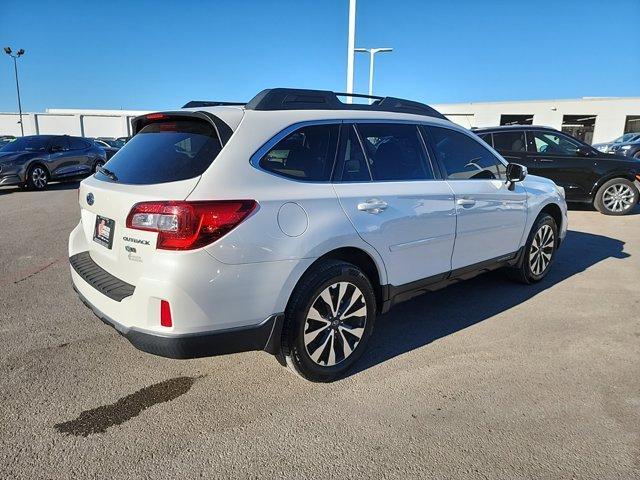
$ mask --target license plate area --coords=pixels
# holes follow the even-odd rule
[[[95,224],[93,240],[108,249],[112,248],[115,226],[115,221],[111,219],[97,215]]]

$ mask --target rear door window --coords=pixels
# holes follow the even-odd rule
[[[69,149],[68,137],[64,136],[59,136],[61,137],[55,137],[52,141],[50,147],[52,151],[68,151]]]
[[[523,153],[526,152],[526,144],[524,131],[506,131],[502,132],[497,132],[493,134],[494,148],[499,151],[519,152]]]
[[[119,153],[106,163],[105,167],[116,176],[118,183],[135,184],[151,184],[171,182],[189,179],[201,175],[211,164],[222,149],[221,143],[213,126],[204,120],[188,119],[168,119],[147,125],[119,150]],[[105,181],[114,181],[99,171],[95,177]]]
[[[491,133],[485,133],[487,134],[482,134],[478,135],[479,137],[489,145],[493,146],[492,135]]]
[[[432,180],[434,175],[422,144],[416,125],[409,124],[377,123],[364,123],[356,125],[367,156],[373,181]]]
[[[259,163],[260,167],[266,170],[283,176],[301,181],[310,181],[321,182],[330,180],[336,153],[339,124],[327,124],[325,125],[312,125],[298,129],[281,140],[262,157]]]
[[[80,150],[88,148],[90,145],[88,142],[80,138],[74,137],[69,137],[69,149],[72,150]]]

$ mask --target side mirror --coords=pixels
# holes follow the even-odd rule
[[[526,167],[522,165],[515,163],[508,163],[506,170],[507,181],[512,182],[516,182],[523,181],[527,175],[528,171]]]
[[[580,156],[587,156],[591,155],[592,151],[589,147],[582,145],[577,150],[577,154]]]

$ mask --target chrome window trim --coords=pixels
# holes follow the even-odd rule
[[[360,123],[383,123],[406,124],[415,125],[420,139],[422,139],[423,147],[426,147],[425,139],[422,136],[419,126],[441,126],[441,123],[430,123],[427,121],[388,119],[368,119],[345,118],[341,119],[327,119],[303,121],[292,124],[277,133],[266,142],[250,157],[249,162],[255,169],[273,176],[290,181],[305,184],[311,184],[356,183],[424,182],[437,181],[444,181],[447,179],[441,178],[437,178],[436,172],[434,168],[427,148],[425,148],[425,153],[431,167],[434,178],[430,179],[390,180],[373,180],[370,172],[370,181],[343,182],[332,179],[325,181],[311,181],[301,180],[274,172],[266,169],[260,166],[260,160],[280,141],[293,132],[303,127],[319,125],[350,124],[356,133],[359,140],[362,151],[366,159],[366,152],[363,147],[361,138],[357,128],[355,128],[355,124]],[[332,177],[336,166],[340,137],[338,136],[336,148],[336,156],[332,170]],[[450,129],[456,131],[463,131],[456,129]]]

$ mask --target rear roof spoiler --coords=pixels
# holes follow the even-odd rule
[[[147,114],[136,117],[131,121],[132,127],[132,136],[136,135],[143,127],[159,120],[168,120],[180,118],[195,118],[204,120],[211,124],[214,128],[223,147],[232,135],[233,131],[224,121],[215,115],[209,112],[203,111],[189,112],[191,111],[170,111],[168,112],[160,112]]]

